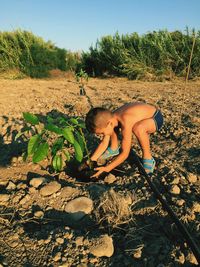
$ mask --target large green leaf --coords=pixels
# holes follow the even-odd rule
[[[43,160],[48,154],[49,146],[47,142],[40,144],[35,151],[33,155],[33,162],[36,163],[37,163]]]
[[[73,133],[69,127],[67,127],[63,129],[62,132],[63,135],[66,140],[72,144],[74,144],[74,137]]]
[[[47,130],[55,133],[61,135],[62,133],[62,129],[61,129],[57,126],[53,124],[48,123],[50,124],[45,125],[45,129],[47,129]]]
[[[77,161],[81,162],[83,158],[83,153],[81,148],[79,144],[76,140],[74,140],[74,144],[72,145],[74,145],[75,153],[75,157]]]
[[[54,170],[59,171],[61,171],[62,167],[62,156],[60,155],[55,155],[53,159],[53,162],[52,162]]]
[[[80,124],[79,123],[77,119],[75,118],[70,118],[70,120],[69,121],[76,125]]]
[[[27,152],[28,152],[28,156],[32,155],[38,146],[39,144],[40,139],[40,135],[35,135],[31,137],[28,143],[28,147]]]
[[[37,116],[31,113],[27,112],[23,112],[23,116],[26,122],[27,122],[33,125],[37,125],[39,122],[39,120]]]
[[[84,141],[82,136],[77,130],[76,133],[77,140],[80,146],[83,153],[84,153],[85,147]]]

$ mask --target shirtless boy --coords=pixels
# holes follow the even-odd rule
[[[126,104],[112,112],[107,109],[98,107],[90,110],[86,116],[86,127],[88,131],[98,135],[102,135],[104,137],[91,157],[91,161],[97,161],[101,157],[105,159],[118,155],[111,163],[105,166],[96,168],[97,171],[93,177],[97,177],[104,172],[109,172],[127,159],[130,153],[132,138],[132,134],[134,134],[138,140],[142,150],[142,157],[143,165],[147,173],[153,173],[155,165],[155,161],[151,154],[149,135],[157,131],[159,131],[163,123],[163,117],[161,111],[156,109],[154,106],[148,104],[135,102],[137,103],[130,103]],[[116,129],[120,127],[122,136],[121,147],[121,152],[119,152],[119,142]]]

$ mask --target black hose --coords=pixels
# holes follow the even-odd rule
[[[129,161],[130,161],[133,156],[134,162],[143,176],[144,176],[148,183],[150,187],[154,193],[156,197],[161,203],[163,207],[168,213],[176,225],[182,235],[185,239],[186,242],[191,249],[199,264],[200,264],[200,252],[199,248],[186,228],[173,211],[166,201],[161,195],[159,191],[152,181],[151,181],[150,177],[146,172],[139,158],[136,153],[132,150],[131,151]]]

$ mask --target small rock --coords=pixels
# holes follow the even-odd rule
[[[20,194],[14,196],[12,201],[13,201],[14,204],[19,202],[20,200],[23,196]]]
[[[139,247],[138,249],[134,250],[133,255],[134,258],[139,259],[141,258],[142,254],[142,248],[144,247]]]
[[[191,264],[198,265],[198,263],[195,256],[192,254],[194,253],[190,253],[190,251],[186,258],[186,260],[190,262]]]
[[[59,182],[54,181],[52,182],[51,182],[40,189],[40,194],[43,196],[49,196],[53,194],[54,193],[55,193],[60,190],[61,186],[61,184],[57,183]]]
[[[96,238],[92,240],[91,239],[91,244],[89,249],[91,254],[92,254],[97,257],[104,257],[102,256],[111,257],[113,255],[114,251],[113,241],[111,237],[107,235],[103,235],[99,237],[101,238]]]
[[[185,202],[185,200],[181,199],[180,199],[176,201],[176,203],[178,206],[182,206]]]
[[[59,237],[57,239],[56,237],[56,242],[59,244],[63,244],[64,243],[64,239]]]
[[[30,180],[30,185],[34,187],[35,188],[37,188],[47,180],[43,177],[39,177],[41,178],[34,178]]]
[[[46,238],[48,239],[45,239],[44,243],[47,244],[51,242],[51,238]]]
[[[39,241],[38,239],[38,244],[41,245],[45,244],[45,241],[47,240],[41,239]]]
[[[42,211],[38,211],[34,212],[34,217],[39,218],[43,218],[44,216],[44,212]]]
[[[67,203],[65,207],[65,211],[69,213],[71,218],[72,219],[77,221],[78,220],[82,219],[86,214],[90,214],[93,209],[93,202],[90,198],[84,197],[80,197],[75,199]]]
[[[17,189],[23,189],[27,188],[27,185],[23,183],[20,183],[17,185]]]
[[[9,194],[8,194],[0,194],[0,203],[1,205],[6,204],[7,201],[8,203],[10,196]]]
[[[64,234],[64,238],[69,239],[71,239],[73,237],[73,233],[72,232],[68,232]]]
[[[68,198],[72,197],[74,195],[79,193],[79,190],[76,188],[72,188],[74,187],[66,186],[68,187],[63,187],[61,191],[60,197],[63,198],[67,199]]]
[[[61,259],[61,252],[58,252],[53,258],[53,260],[57,262],[58,261]]]
[[[83,245],[83,236],[79,237],[77,237],[75,241],[76,245],[79,246]]]
[[[11,241],[13,242],[9,243],[9,246],[13,248],[17,247],[19,244],[19,242],[17,241]]]
[[[192,207],[192,212],[195,212],[200,213],[200,203],[196,202],[195,202]]]
[[[194,183],[197,182],[197,176],[195,174],[191,173],[189,173],[187,177],[190,183]]]
[[[29,188],[29,193],[31,194],[35,194],[37,192],[36,188],[32,187]]]
[[[170,190],[170,191],[172,194],[176,194],[176,195],[180,194],[180,189],[177,185],[173,185]]]
[[[12,164],[17,163],[18,159],[17,157],[13,157],[11,160],[11,162]]]
[[[185,260],[185,257],[183,253],[181,252],[178,253],[180,254],[176,256],[175,261],[176,262],[182,264],[184,264]]]
[[[27,203],[30,199],[31,198],[29,194],[26,194],[28,195],[24,195],[26,196],[20,200],[19,204],[22,205],[26,204],[26,201]]]
[[[104,181],[105,183],[110,184],[116,181],[116,179],[115,175],[114,175],[110,173],[105,177]]]
[[[16,185],[11,181],[10,180],[6,188],[8,190],[15,190],[16,189]]]

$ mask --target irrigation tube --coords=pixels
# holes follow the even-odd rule
[[[149,176],[144,169],[143,166],[140,161],[139,158],[136,153],[132,150],[131,149],[130,157],[134,157],[135,164],[136,164],[142,175],[144,176],[148,183],[150,187],[154,193],[156,197],[161,203],[163,207],[168,213],[176,225],[182,235],[185,239],[186,242],[191,249],[199,264],[200,264],[200,251],[197,245],[188,231],[181,221],[178,218],[166,201],[161,195],[159,191],[155,185],[154,185]]]

